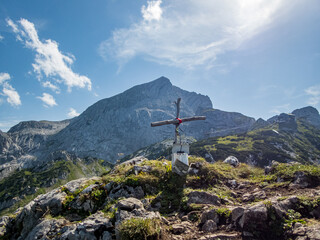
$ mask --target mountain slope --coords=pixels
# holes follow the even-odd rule
[[[190,148],[191,154],[201,156],[205,158],[209,161],[218,160],[223,160],[231,155],[235,156],[241,161],[252,165],[265,166],[270,164],[272,160],[276,160],[280,162],[286,162],[297,161],[303,163],[320,163],[320,129],[313,125],[307,117],[296,116],[293,114],[281,114],[266,121],[259,119],[252,125],[248,131],[244,133],[227,135],[222,134],[222,137],[214,137],[198,140],[197,142],[189,141],[191,143]],[[172,141],[166,140],[141,149],[123,158],[124,161],[133,157],[142,156],[149,158],[154,158],[165,157],[170,158]],[[317,115],[311,118],[316,121],[320,119],[320,114],[316,111]],[[303,110],[308,109],[315,113],[314,108],[308,107]],[[299,109],[294,111],[295,114]]]
[[[305,121],[301,119],[296,121],[297,127],[295,131],[288,131],[288,128],[283,129],[284,122],[278,123],[251,131],[244,134],[227,136],[223,137],[211,138],[199,141],[191,145],[191,153],[205,157],[207,154],[211,154],[215,160],[223,160],[230,155],[236,156],[240,161],[255,165],[264,166],[269,165],[274,160],[281,162],[288,162],[295,161],[303,163],[320,163],[320,129],[316,128]]]
[[[212,164],[201,158],[191,157],[190,171],[185,178],[172,173],[170,162],[164,160],[160,161],[137,159],[119,165],[108,174],[101,177],[75,180],[38,197],[11,215],[0,218],[0,239],[52,239],[56,240],[77,239],[107,240],[119,239],[124,240],[155,239],[183,239],[274,240],[280,239],[289,240],[297,240],[301,239],[312,240],[319,239],[320,231],[320,168],[316,166],[309,166],[297,164],[281,164],[274,162],[268,174],[262,169],[242,164],[236,167],[220,162]]]

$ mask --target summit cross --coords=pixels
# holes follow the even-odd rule
[[[175,137],[174,144],[177,144],[178,139],[179,135],[179,127],[181,123],[186,122],[198,120],[205,120],[206,118],[206,116],[196,116],[183,118],[179,118],[180,112],[180,106],[181,98],[178,98],[176,102],[175,103],[177,109],[176,114],[176,118],[171,120],[167,120],[155,122],[151,123],[151,127],[154,127],[159,126],[172,124],[176,126],[175,131]]]
[[[175,125],[175,138],[172,149],[172,171],[173,171],[181,176],[186,175],[188,171],[189,167],[188,158],[189,151],[189,147],[188,143],[182,143],[181,138],[180,136],[180,141],[178,144],[179,131],[179,127],[181,123],[186,122],[198,120],[204,120],[207,118],[204,116],[198,116],[183,118],[179,118],[180,110],[180,106],[181,98],[178,98],[176,102],[175,103],[177,108],[176,117],[175,119],[156,122],[151,123],[151,127],[153,127],[172,124]]]

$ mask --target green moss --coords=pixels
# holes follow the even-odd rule
[[[227,208],[219,208],[217,209],[216,210],[216,211],[220,217],[229,218],[231,214],[231,210],[230,210]]]
[[[153,240],[160,239],[160,234],[161,230],[160,223],[159,219],[150,219],[136,218],[132,218],[122,222],[119,226],[118,229],[121,239],[126,240]]]

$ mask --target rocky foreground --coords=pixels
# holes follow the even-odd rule
[[[75,180],[36,198],[27,205],[8,216],[3,216],[0,220],[0,239],[99,239],[103,240],[112,239],[296,239],[320,239],[320,168],[316,166],[295,164],[280,164],[276,162],[265,169],[255,168],[245,164],[209,163],[202,158],[190,157],[190,166],[188,175],[184,178],[172,173],[170,161],[162,160],[151,160],[137,158],[117,166],[110,172],[101,177]]]

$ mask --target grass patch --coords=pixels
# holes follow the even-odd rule
[[[121,240],[155,240],[160,239],[161,232],[160,221],[159,219],[152,219],[134,218],[130,218],[132,219],[125,220],[118,226],[118,230],[120,235]]]
[[[245,181],[257,182],[261,182],[265,176],[263,169],[257,167],[253,167],[246,164],[242,163],[236,168],[232,166],[221,161],[216,162],[212,164],[206,162],[200,158],[202,165],[197,175],[187,175],[187,186],[193,188],[208,188],[215,185],[220,185],[228,180],[232,180],[234,179],[238,181],[238,182]]]
[[[272,172],[273,175],[282,179],[285,181],[293,181],[297,172],[302,172],[306,174],[312,181],[316,183],[316,185],[319,185],[320,181],[320,167],[315,165],[292,164],[291,164],[277,164],[279,165],[275,166]]]

